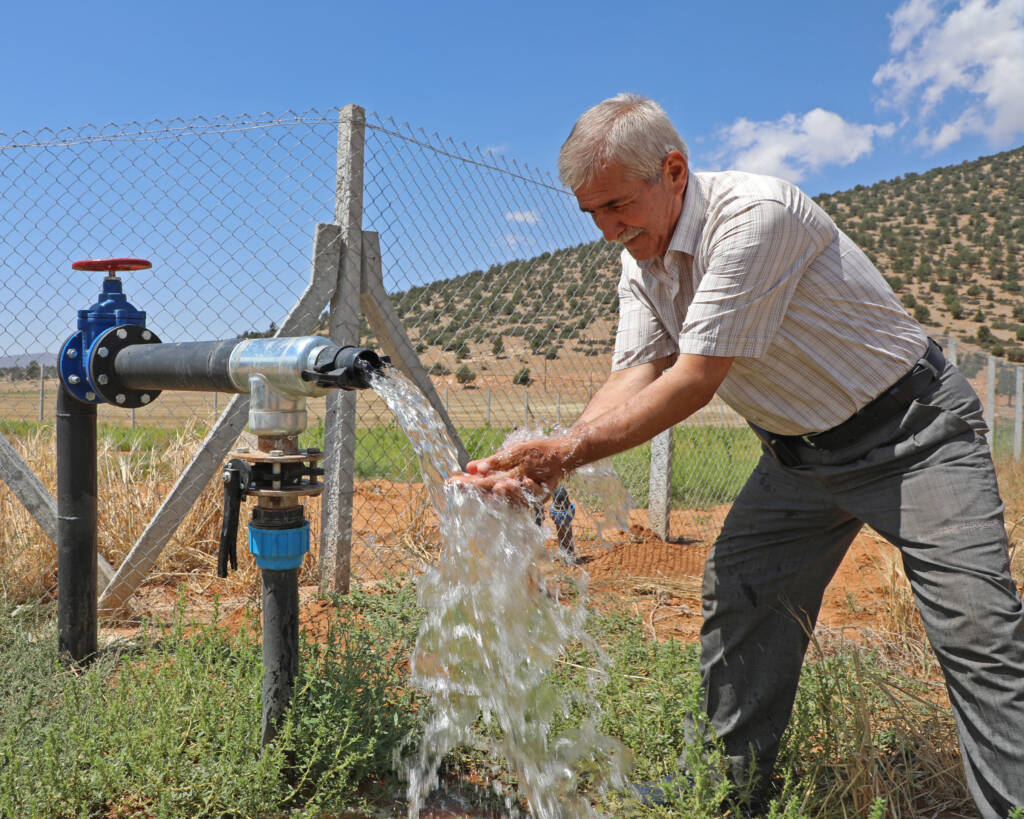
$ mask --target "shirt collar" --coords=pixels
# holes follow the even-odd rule
[[[670,266],[670,258],[673,253],[684,253],[694,257],[706,218],[706,208],[707,200],[697,175],[691,172],[683,198],[683,205],[671,238],[668,249],[664,257],[657,257],[639,263],[641,270],[651,274],[658,278],[668,278],[667,270]]]
[[[682,252],[694,257],[703,228],[706,214],[706,199],[697,174],[690,173],[683,199],[682,209],[669,244],[668,252]]]

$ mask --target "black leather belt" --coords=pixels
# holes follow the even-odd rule
[[[802,446],[825,450],[838,450],[854,444],[866,434],[905,409],[916,398],[925,392],[939,377],[945,368],[946,361],[938,344],[929,338],[929,344],[923,356],[906,374],[855,414],[837,426],[819,433],[791,436],[777,435],[750,424],[756,434],[775,456],[785,464],[793,459],[789,452],[782,452],[793,446]]]

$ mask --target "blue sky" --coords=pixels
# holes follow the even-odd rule
[[[3,77],[0,134],[70,126],[321,108],[354,104],[554,173],[556,152],[577,115],[589,105],[621,91],[636,91],[660,100],[690,145],[692,165],[699,170],[737,167],[785,176],[813,193],[843,189],[1015,147],[1024,143],[1024,0],[789,2],[518,2],[514,3],[265,1],[89,2],[8,3],[0,36],[0,71]]]

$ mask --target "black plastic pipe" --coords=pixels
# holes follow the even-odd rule
[[[97,412],[96,405],[80,402],[62,385],[58,389],[56,419],[57,490],[58,529],[57,533],[59,653],[63,660],[81,664],[90,661],[97,652]]]
[[[229,375],[229,359],[234,349],[244,338],[218,341],[192,342],[130,345],[116,353],[114,368],[117,379],[126,388],[139,390],[160,390],[209,391],[233,393],[238,392]]]
[[[298,673],[299,630],[298,569],[280,570],[262,569],[263,641],[263,660],[264,674],[262,686],[262,744],[267,746],[276,736],[286,710],[291,700],[295,680]]]

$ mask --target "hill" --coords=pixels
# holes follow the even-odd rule
[[[911,314],[938,335],[951,334],[1012,361],[1024,361],[1024,303],[1021,298],[1019,253],[1024,243],[1024,147],[976,160],[814,198],[875,261]],[[600,240],[473,272],[392,294],[405,327],[426,360],[435,362],[435,374],[446,375],[463,361],[516,356],[522,364],[534,364],[566,356],[601,357],[610,352],[615,330],[619,246]],[[373,343],[365,327],[364,338]]]

